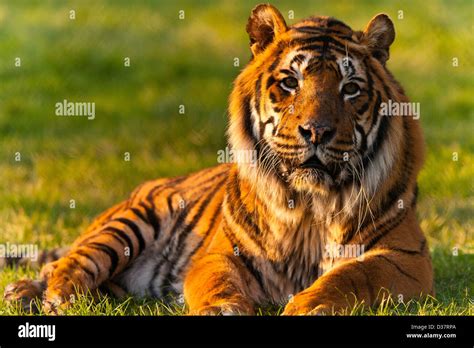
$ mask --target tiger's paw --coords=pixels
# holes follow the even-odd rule
[[[321,294],[310,291],[297,294],[285,307],[282,315],[333,315],[336,309],[340,309],[340,305],[325,296],[319,296]]]
[[[76,297],[91,287],[91,276],[78,267],[73,259],[63,258],[60,261],[52,271],[48,280],[48,285],[43,296],[43,308],[46,314],[55,315],[64,314],[65,310],[69,308],[71,304],[75,302]]]
[[[49,295],[44,294],[46,295],[42,303],[44,312],[49,315],[60,315],[65,314],[66,309],[70,306],[70,302],[66,300],[66,298],[59,295],[55,295],[47,294]]]
[[[56,282],[56,284],[49,284],[43,295],[43,309],[47,315],[60,315],[65,314],[65,311],[74,303],[76,298],[81,291],[72,281],[68,280],[64,280],[63,282]]]
[[[253,315],[254,311],[251,306],[234,303],[226,302],[222,303],[213,305],[209,305],[198,308],[189,312],[189,315],[206,316],[219,316],[217,315],[225,316],[248,315]]]
[[[322,304],[317,305],[305,304],[307,305],[290,303],[286,305],[282,315],[287,316],[295,316],[299,315],[301,316],[324,315],[333,315],[333,306],[326,305]]]
[[[40,311],[36,304],[36,300],[41,298],[46,286],[45,282],[36,280],[27,279],[23,279],[16,282],[7,285],[4,291],[4,301],[13,305],[20,304],[24,311],[36,313]]]

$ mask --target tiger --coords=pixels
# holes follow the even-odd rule
[[[315,15],[288,26],[279,10],[269,4],[260,4],[251,11],[246,27],[250,40],[250,60],[236,78],[229,98],[227,140],[234,154],[249,154],[188,175],[147,181],[135,189],[128,198],[100,214],[69,248],[55,254],[45,252],[40,258],[44,263],[38,279],[23,279],[6,286],[3,299],[11,303],[19,301],[27,309],[37,299],[46,314],[64,314],[71,305],[71,294],[90,291],[107,292],[115,296],[134,296],[161,299],[170,294],[183,296],[189,315],[255,315],[263,305],[282,305],[282,315],[314,315],[344,313],[358,302],[374,308],[386,296],[401,296],[406,300],[434,294],[432,264],[428,244],[416,218],[417,177],[424,160],[424,140],[419,120],[414,117],[394,117],[380,113],[383,103],[409,102],[405,92],[388,69],[389,49],[395,38],[394,24],[387,14],[379,14],[372,18],[364,30],[356,31],[335,18]]]

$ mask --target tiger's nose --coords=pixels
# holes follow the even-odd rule
[[[323,144],[327,143],[331,140],[335,133],[335,129],[326,125],[315,123],[307,123],[298,127],[299,132],[302,137],[307,141],[312,143],[315,145]]]

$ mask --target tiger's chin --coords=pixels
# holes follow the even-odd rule
[[[327,195],[332,191],[337,191],[347,178],[347,173],[345,164],[339,163],[331,163],[323,164],[315,154],[298,166],[292,168],[290,169],[285,167],[284,176],[288,185],[294,190],[298,192],[314,194]]]
[[[335,185],[335,181],[330,174],[318,168],[297,168],[288,176],[287,181],[291,188],[298,192],[311,193],[316,194],[327,195]]]

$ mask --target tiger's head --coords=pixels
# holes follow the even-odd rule
[[[394,25],[387,15],[379,14],[372,19],[363,31],[355,31],[341,21],[328,17],[312,17],[289,27],[277,8],[267,4],[257,6],[251,13],[246,29],[249,35],[252,59],[237,78],[230,99],[230,125],[228,131],[229,141],[234,151],[257,151],[257,164],[239,163],[241,172],[249,174],[261,173],[274,178],[282,185],[297,192],[326,194],[360,178],[362,170],[371,182],[372,190],[376,190],[380,181],[387,177],[400,147],[402,121],[383,117],[379,113],[381,103],[391,99],[396,101],[407,100],[402,89],[384,65],[389,57],[389,48],[395,37]],[[375,174],[370,174],[370,168]]]

